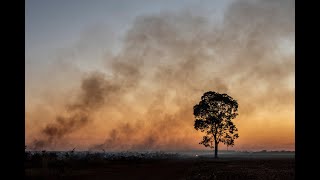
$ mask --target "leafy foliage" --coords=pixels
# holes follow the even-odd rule
[[[195,118],[194,128],[206,134],[202,140],[199,144],[203,144],[206,147],[215,148],[220,142],[225,144],[229,146],[234,146],[234,140],[239,137],[238,130],[235,125],[232,121],[238,114],[238,104],[236,100],[226,94],[220,94],[214,91],[210,91],[203,94],[199,103],[200,104],[196,104],[193,109]]]

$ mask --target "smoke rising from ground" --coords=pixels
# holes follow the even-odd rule
[[[122,49],[115,55],[106,59],[106,72],[96,72],[83,79],[78,99],[73,103],[65,106],[66,112],[58,116],[52,124],[48,124],[42,131],[43,139],[34,141],[35,148],[52,147],[67,135],[77,131],[98,119],[106,126],[111,126],[106,134],[106,141],[92,145],[89,149],[120,150],[165,149],[185,149],[197,146],[197,134],[193,128],[193,122],[192,107],[199,102],[201,95],[205,92],[211,90],[228,94],[239,102],[239,119],[255,122],[255,113],[262,111],[273,115],[266,118],[276,118],[284,109],[294,114],[294,87],[290,79],[294,76],[294,48],[286,46],[285,41],[294,44],[294,2],[284,0],[282,1],[236,1],[230,5],[225,14],[222,23],[211,22],[208,18],[195,15],[191,12],[167,13],[139,16],[125,36]],[[104,112],[104,116],[96,119],[95,112]],[[111,109],[120,116],[116,117],[109,113]],[[283,48],[289,49],[289,53],[284,53]],[[240,138],[242,132],[239,127]],[[240,120],[235,125],[241,124]],[[292,118],[285,121],[293,121]]]
[[[45,138],[40,140],[35,140],[33,145],[35,149],[42,148],[45,146],[53,145],[67,134],[71,133],[76,130],[86,125],[90,120],[90,115],[92,111],[102,106],[106,97],[105,93],[109,90],[114,90],[115,87],[106,83],[102,74],[97,73],[93,73],[88,78],[83,79],[81,87],[81,93],[75,103],[66,105],[66,110],[65,114],[60,115],[56,117],[55,122],[47,125],[42,131],[42,134]]]

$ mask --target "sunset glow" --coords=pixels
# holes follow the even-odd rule
[[[294,4],[290,1],[247,1],[243,0],[227,1],[203,1],[197,5],[190,1],[180,4],[175,1],[165,1],[161,4],[153,4],[144,0],[129,1],[92,1],[91,5],[84,1],[55,1],[47,4],[38,0],[27,0],[26,5],[26,103],[25,116],[26,145],[31,148],[59,150],[68,150],[75,147],[79,150],[187,150],[207,149],[199,144],[203,134],[194,129],[193,106],[198,103],[204,92],[211,91],[226,93],[238,101],[239,107],[239,114],[234,122],[239,130],[239,136],[231,150],[247,151],[266,150],[295,150],[295,107],[294,103],[295,89],[295,53]],[[219,149],[226,149],[226,146],[220,145]]]

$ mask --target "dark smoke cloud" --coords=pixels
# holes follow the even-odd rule
[[[113,85],[107,83],[103,74],[99,73],[93,73],[88,77],[83,80],[81,86],[81,93],[77,99],[76,103],[66,105],[67,112],[63,115],[57,116],[54,122],[46,126],[42,131],[43,139],[35,140],[33,144],[33,148],[37,149],[42,148],[53,145],[62,138],[67,135],[87,125],[90,120],[92,112],[97,109],[101,107],[104,103],[106,98],[108,98],[107,94],[108,90],[113,91],[118,88]]]
[[[211,22],[207,18],[184,12],[180,13],[163,13],[137,17],[132,27],[127,33],[123,42],[123,47],[119,53],[108,59],[106,65],[110,72],[109,76],[97,73],[90,76],[82,81],[82,91],[78,102],[66,106],[67,115],[58,117],[54,123],[49,125],[42,130],[45,140],[35,142],[36,146],[46,146],[55,142],[61,138],[85,126],[93,120],[91,116],[95,111],[114,109],[123,116],[115,121],[103,143],[94,145],[89,149],[122,150],[159,149],[185,149],[195,147],[188,140],[194,136],[192,108],[204,92],[210,90],[228,94],[238,100],[240,117],[253,115],[255,111],[269,108],[293,106],[294,94],[294,88],[286,85],[288,78],[294,76],[294,54],[278,53],[282,40],[288,40],[294,44],[294,3],[290,1],[275,1],[236,1],[230,5],[225,14],[222,24]],[[109,124],[113,117],[102,117],[105,124]],[[128,104],[126,96],[131,95],[134,104]],[[138,112],[140,106],[144,111]]]

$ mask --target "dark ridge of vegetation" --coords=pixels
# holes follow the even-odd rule
[[[41,165],[44,161],[49,162],[49,166],[51,165],[50,163],[54,161],[59,162],[67,163],[73,161],[78,165],[82,163],[100,163],[117,160],[138,160],[145,159],[143,160],[154,159],[169,159],[179,157],[181,156],[177,153],[168,153],[159,151],[151,152],[88,152],[77,152],[73,149],[72,151],[60,152],[48,152],[44,150],[42,151],[25,151],[25,164],[32,163],[32,166],[37,165]]]

